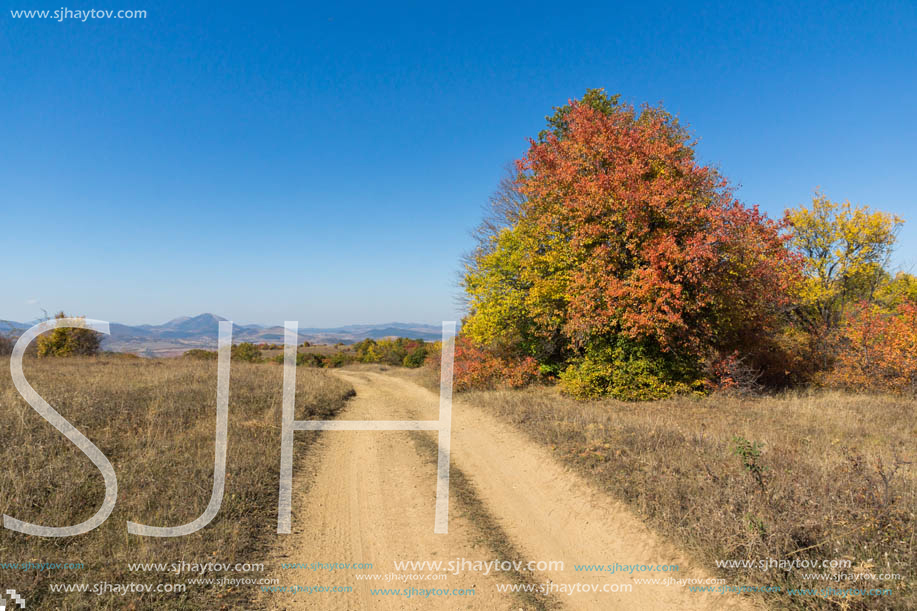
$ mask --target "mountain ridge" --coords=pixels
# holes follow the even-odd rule
[[[228,319],[211,313],[203,313],[195,316],[181,316],[157,325],[151,324],[129,325],[114,322],[110,323],[110,334],[103,339],[102,348],[109,351],[134,353],[145,356],[172,356],[195,348],[216,349],[219,323]],[[376,339],[399,336],[432,341],[440,339],[442,330],[437,326],[421,323],[388,322],[377,324],[356,324],[325,328],[319,327],[304,327],[299,329],[299,342],[307,341],[320,344],[352,343],[365,339]],[[283,325],[233,324],[233,342],[272,343],[283,343],[285,334]],[[22,323],[0,319],[0,333],[10,333],[17,335],[37,322]]]

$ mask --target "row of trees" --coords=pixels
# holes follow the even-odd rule
[[[422,366],[429,354],[436,346],[423,340],[399,337],[376,340],[366,339],[354,344],[345,352],[343,343],[337,345],[338,350],[330,353],[310,352],[298,352],[296,358],[296,366],[304,366],[333,368],[356,362],[365,363],[377,363],[414,368]],[[266,360],[262,351],[282,349],[283,345],[269,344],[255,344],[244,342],[232,346],[232,360],[258,363]],[[217,351],[194,349],[185,352],[183,357],[195,359],[217,359]],[[284,354],[274,356],[272,361],[280,364],[284,363]],[[302,347],[306,348],[310,346],[309,342],[304,342]]]
[[[687,130],[662,107],[634,108],[599,90],[589,90],[583,98],[558,108],[492,199],[491,212],[477,231],[478,247],[466,258],[463,282],[469,311],[456,350],[456,384],[461,387],[525,384],[539,378],[557,379],[568,393],[581,397],[610,395],[627,400],[641,400],[712,389],[800,384],[815,381],[866,380],[851,373],[864,349],[855,345],[876,336],[856,331],[858,325],[885,325],[891,334],[909,314],[917,282],[907,273],[893,277],[885,270],[902,219],[847,202],[836,203],[817,192],[811,205],[790,210],[778,221],[736,200],[731,186],[714,168],[699,164]],[[916,352],[906,341],[901,348]]]
[[[353,362],[378,363],[415,368],[423,365],[428,355],[437,345],[422,340],[399,337],[376,340],[366,339],[354,344],[345,353],[343,344],[336,345],[339,350],[328,354],[316,352],[298,352],[296,362],[297,366],[328,367],[339,367]],[[99,354],[102,338],[100,334],[90,329],[68,327],[55,329],[38,337],[33,351],[38,357],[93,356]],[[265,362],[264,351],[282,350],[283,346],[278,344],[242,342],[231,346],[231,359],[235,361],[256,363]],[[202,349],[191,349],[182,354],[185,358],[197,360],[217,360],[217,351]],[[0,354],[11,352],[14,340],[5,336],[0,336]],[[281,353],[271,360],[282,364],[285,357]],[[310,348],[310,342],[304,342],[302,348]],[[61,312],[55,318],[62,318],[66,315]]]
[[[378,340],[368,338],[354,344],[352,348],[356,354],[356,361],[367,363],[378,363],[415,368],[422,366],[428,355],[432,351],[433,345],[421,339],[412,339],[400,337],[391,339],[387,338]]]

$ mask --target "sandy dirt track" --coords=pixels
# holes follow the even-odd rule
[[[354,591],[274,596],[268,604],[277,609],[517,609],[525,606],[516,595],[496,591],[498,584],[515,583],[506,573],[477,574],[467,571],[444,580],[396,582],[357,580],[356,575],[387,575],[394,572],[394,560],[494,560],[494,554],[481,541],[478,533],[452,502],[448,535],[433,535],[436,467],[419,454],[408,432],[326,431],[308,459],[312,472],[295,474],[294,487],[308,490],[293,497],[293,533],[281,539],[277,562],[333,562],[372,563],[373,569],[332,571],[300,569],[278,571],[280,585],[352,586]],[[558,594],[554,598],[565,609],[751,609],[751,603],[734,595],[695,594],[682,586],[635,584],[632,577],[707,578],[711,575],[691,566],[688,559],[654,535],[628,510],[558,464],[550,453],[507,425],[459,399],[453,407],[452,462],[472,483],[485,508],[494,516],[524,560],[564,561],[565,569],[533,574],[532,582],[564,584],[631,584],[632,592]],[[407,380],[375,371],[341,370],[335,373],[352,384],[358,393],[339,418],[346,420],[436,420],[439,396]],[[574,571],[574,564],[678,564],[678,573],[595,574]],[[403,597],[370,594],[371,588],[413,588],[475,589],[474,596]]]

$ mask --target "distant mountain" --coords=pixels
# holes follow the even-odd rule
[[[190,337],[206,335],[217,337],[220,322],[227,319],[211,314],[202,314],[194,317],[184,317],[170,321],[157,327],[152,327],[149,330],[158,336],[164,338],[184,339]]]
[[[159,325],[126,325],[118,323],[110,323],[110,334],[104,338],[102,346],[105,350],[134,353],[146,356],[172,356],[194,348],[215,349],[217,344],[219,322],[227,319],[210,313],[205,313],[193,317],[183,316]],[[367,338],[404,337],[434,341],[441,338],[441,328],[435,325],[393,322],[378,324],[359,324],[330,328],[299,328],[299,342],[308,341],[316,344],[353,343]],[[285,334],[282,325],[268,326],[253,324],[245,325],[233,324],[233,343],[245,342],[262,343],[283,343]],[[0,333],[10,333],[17,335],[35,323],[21,323],[10,321],[0,321]]]
[[[28,328],[32,325],[25,323],[20,323],[12,321],[0,320],[0,334],[7,334],[11,332],[15,333],[19,333],[23,330]]]

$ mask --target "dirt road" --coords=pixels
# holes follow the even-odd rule
[[[395,571],[394,561],[494,560],[494,555],[476,528],[452,501],[448,535],[433,535],[436,468],[420,455],[408,432],[326,431],[309,461],[314,470],[309,474],[297,473],[294,486],[308,491],[293,498],[293,533],[283,538],[279,561],[290,563],[372,563],[372,569],[299,569],[279,571],[280,585],[353,587],[351,592],[321,592],[277,595],[270,604],[282,609],[519,609],[526,605],[517,595],[498,591],[498,586],[520,582],[503,572],[463,571],[444,580],[401,581],[405,574],[429,574],[429,570]],[[752,604],[733,595],[695,593],[682,586],[637,584],[633,579],[665,577],[705,579],[711,576],[691,566],[688,559],[660,540],[620,504],[599,493],[583,479],[560,466],[547,451],[484,412],[459,400],[453,406],[452,463],[470,480],[483,506],[497,521],[523,560],[564,562],[564,569],[528,573],[528,583],[586,584],[617,589],[630,584],[632,591],[559,593],[550,601],[568,609],[750,609]],[[436,420],[439,396],[413,383],[389,374],[369,371],[342,370],[336,373],[352,384],[358,393],[339,419],[354,420]],[[632,565],[678,564],[678,573],[592,573],[575,571],[574,564],[610,564]],[[474,595],[395,596],[370,592],[378,588],[474,590]],[[380,580],[365,580],[377,574]]]

